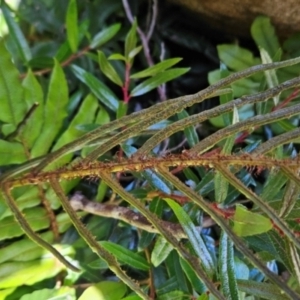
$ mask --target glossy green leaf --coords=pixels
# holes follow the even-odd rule
[[[135,73],[130,76],[130,78],[134,79],[148,77],[153,76],[161,72],[162,72],[176,64],[182,60],[182,58],[170,58],[172,59],[167,59],[148,68],[142,71]]]
[[[142,46],[138,46],[131,50],[128,56],[131,61],[132,61],[135,56],[142,50]]]
[[[251,27],[251,34],[258,47],[266,50],[271,58],[274,59],[278,51],[281,51],[280,46],[277,35],[276,34],[275,29],[271,22],[270,18],[265,16],[258,16],[254,21]],[[280,60],[280,57],[277,58]]]
[[[112,110],[115,111],[117,110],[119,103],[118,99],[114,93],[103,83],[95,77],[95,76],[81,68],[75,65],[72,65],[71,68],[73,72],[77,78],[88,86],[93,94],[105,105]]]
[[[195,226],[188,215],[183,209],[180,205],[173,201],[172,199],[164,198],[164,199],[172,209],[174,212],[183,229],[187,235],[189,241],[193,247],[199,258],[201,258],[201,263],[204,269],[209,276],[213,276],[215,272],[215,268],[213,258],[210,252],[201,236],[197,230]]]
[[[132,63],[132,62],[129,56],[130,52],[135,48],[136,48],[137,40],[137,22],[135,18],[130,30],[127,35],[125,41],[125,56],[127,63]]]
[[[154,266],[155,267],[159,266],[168,256],[173,249],[173,246],[166,241],[162,236],[158,236],[160,237],[157,237],[154,247],[151,253],[151,261]]]
[[[167,82],[179,77],[184,74],[190,70],[190,68],[175,68],[160,73],[151,78],[148,79],[143,82],[134,88],[131,92],[131,96],[133,97],[142,95]]]
[[[40,135],[43,122],[44,106],[44,100],[43,91],[41,86],[36,78],[30,69],[27,74],[22,83],[24,90],[24,99],[27,104],[27,107],[30,108],[36,104],[38,105],[31,116],[26,121],[24,128],[22,131],[22,139],[26,141],[26,145],[30,150],[33,145],[35,141],[38,137]]]
[[[44,154],[48,152],[52,144],[59,132],[67,115],[68,93],[68,88],[66,79],[63,70],[57,60],[55,60],[55,65],[51,75],[50,84],[49,83],[48,93],[44,109],[44,120],[42,130],[41,129],[42,134],[38,138],[35,143],[31,152],[33,158]]]
[[[98,51],[98,58],[101,71],[113,82],[121,87],[123,86],[123,83],[121,79],[114,68],[107,59],[105,55],[102,51]]]
[[[234,256],[233,243],[229,239],[226,233],[222,232],[220,240],[219,253],[219,271],[220,269],[219,275],[221,283],[222,292],[226,299],[239,300],[236,280],[235,271],[234,260]]]
[[[93,285],[87,288],[83,293],[78,299],[79,300],[92,300],[90,299],[97,300],[120,300],[125,294],[127,290],[127,289],[126,285],[122,282],[103,281],[101,282]]]
[[[24,102],[23,95],[24,92],[19,79],[19,74],[15,66],[13,65],[11,57],[9,53],[5,47],[3,40],[0,43],[0,120],[6,124],[2,125],[2,132],[6,135],[13,132],[16,128],[18,124],[22,121],[24,116],[26,112],[26,103]]]
[[[78,20],[77,4],[76,0],[70,0],[68,5],[66,17],[66,25],[67,39],[71,49],[73,53],[76,53],[78,48],[78,23],[77,18]]]
[[[117,244],[115,244],[111,242],[105,241],[101,241],[100,243],[105,249],[111,253],[120,261],[134,268],[147,271],[150,267],[146,259],[144,258],[140,255]]]
[[[273,227],[271,220],[257,213],[254,213],[250,211],[243,206],[242,205],[238,205],[237,204],[235,213],[232,219],[233,223],[234,221],[233,227],[233,231],[239,236],[247,236],[259,234],[266,232],[272,229]]]
[[[5,1],[1,1],[1,10],[5,19],[6,22],[9,29],[9,33],[18,51],[18,54],[21,59],[24,63],[26,63],[32,58],[30,49],[26,39],[23,34],[18,24],[13,18],[12,16],[9,8]]]
[[[15,142],[8,142],[0,139],[0,165],[7,165],[25,162],[27,159],[26,152],[23,145],[19,143]]]
[[[121,27],[121,24],[117,23],[115,24],[110,26],[102,30],[94,36],[94,37],[91,42],[90,47],[91,48],[93,49],[101,46],[106,43],[110,40],[117,34]]]

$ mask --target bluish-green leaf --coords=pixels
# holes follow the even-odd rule
[[[220,272],[219,274],[221,283],[221,287],[224,295],[226,299],[231,300],[239,300],[237,286],[235,273],[234,256],[233,243],[228,237],[226,233],[222,232],[220,240],[219,255],[219,268]]]
[[[110,26],[102,30],[94,36],[90,45],[90,48],[94,49],[95,48],[99,47],[106,43],[110,40],[117,34],[121,27],[121,24],[117,23],[115,24]]]
[[[174,212],[183,229],[187,235],[189,241],[193,247],[198,256],[201,260],[201,263],[208,276],[213,276],[215,269],[214,262],[209,250],[206,245],[204,241],[191,220],[188,215],[179,204],[173,201],[172,199],[164,198],[164,199],[172,209]]]
[[[142,95],[167,82],[179,77],[184,74],[190,70],[190,68],[175,68],[160,73],[146,80],[134,88],[131,92],[131,96],[133,97]]]
[[[66,79],[63,70],[57,60],[55,60],[55,65],[52,73],[48,90],[47,100],[46,100],[44,112],[44,121],[40,136],[36,141],[34,145],[31,153],[33,158],[44,154],[48,152],[53,142],[60,130],[63,124],[64,119],[67,115],[68,93],[68,88]]]
[[[150,266],[146,259],[144,258],[140,255],[117,244],[111,242],[105,241],[101,241],[100,243],[105,249],[111,253],[120,261],[132,267],[137,269],[146,271],[149,270]]]
[[[266,50],[272,59],[273,61],[279,50],[281,53],[281,50],[277,35],[276,34],[275,29],[271,22],[270,18],[265,16],[258,16],[254,21],[251,27],[251,34],[258,47]],[[280,60],[280,56],[276,59]]]
[[[2,125],[2,132],[6,135],[13,132],[16,128],[18,124],[22,121],[26,113],[26,103],[24,102],[23,95],[24,91],[19,78],[19,74],[15,66],[13,65],[11,56],[5,47],[3,40],[0,43],[0,120],[6,124]]]
[[[1,10],[5,19],[6,22],[9,29],[9,33],[16,46],[18,50],[18,53],[21,59],[24,63],[27,63],[31,58],[31,52],[28,44],[26,39],[23,34],[18,24],[13,18],[10,11],[8,6],[5,1],[1,1]]]
[[[98,58],[101,71],[113,82],[121,87],[123,86],[123,83],[121,79],[114,68],[107,59],[105,55],[102,51],[98,51]]]
[[[136,73],[130,76],[130,78],[134,79],[148,77],[153,76],[161,72],[162,72],[176,64],[182,60],[182,58],[171,58],[158,63],[142,71]]]
[[[76,0],[70,0],[68,5],[66,17],[66,23],[67,39],[71,49],[73,53],[76,53],[78,48],[78,18],[77,5]]]
[[[109,108],[114,111],[117,111],[119,103],[118,99],[114,93],[104,84],[98,79],[95,76],[81,68],[75,65],[72,65],[71,68],[73,72],[77,78],[88,86],[93,94],[105,105]]]

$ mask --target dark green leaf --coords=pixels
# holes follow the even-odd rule
[[[18,24],[13,18],[10,11],[8,5],[4,2],[6,1],[1,1],[1,10],[5,19],[6,22],[9,29],[9,33],[17,48],[21,59],[24,63],[26,63],[32,58],[30,49],[26,40]]]
[[[105,241],[101,241],[100,244],[108,251],[114,255],[117,259],[126,264],[134,268],[147,271],[150,267],[146,259],[144,258],[140,255],[117,244],[115,244],[111,242]]]
[[[123,86],[123,83],[121,79],[112,65],[110,64],[105,55],[102,51],[98,51],[98,58],[100,67],[102,72],[113,82],[121,87]]]
[[[186,127],[184,130],[185,136],[187,140],[190,147],[192,147],[196,145],[199,141],[197,133],[195,127],[189,126],[191,127]],[[185,111],[187,110],[182,110],[178,115],[179,119],[183,119],[189,117],[189,114]]]
[[[119,103],[118,99],[112,91],[104,84],[93,75],[89,73],[83,69],[75,65],[72,65],[71,68],[76,77],[90,88],[92,93],[105,105],[109,108],[114,111],[117,111]]]
[[[95,48],[99,47],[106,43],[110,40],[117,34],[121,27],[121,24],[117,23],[115,24],[110,26],[102,30],[94,36],[90,45],[90,48],[94,49]]]
[[[171,69],[160,73],[151,78],[148,79],[143,82],[134,88],[131,92],[131,96],[133,97],[142,95],[163,84],[180,76],[184,74],[190,70],[190,68],[174,68],[176,69]]]
[[[66,17],[66,23],[67,39],[71,49],[73,53],[76,53],[78,48],[78,25],[77,18],[78,20],[77,5],[76,0],[70,0],[68,6]]]

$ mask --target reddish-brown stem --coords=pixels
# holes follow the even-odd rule
[[[131,97],[129,93],[130,75],[130,70],[131,66],[130,63],[126,63],[125,66],[125,75],[124,84],[122,88],[123,94],[123,101],[126,103],[128,103]]]

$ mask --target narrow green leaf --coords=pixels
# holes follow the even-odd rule
[[[101,241],[100,243],[105,249],[111,253],[119,260],[124,263],[129,265],[130,266],[137,269],[146,271],[149,270],[150,266],[146,259],[144,258],[140,255],[117,244],[111,242],[105,241]]]
[[[264,282],[259,282],[248,280],[237,280],[238,288],[241,291],[259,298],[272,300],[276,299],[277,300],[287,300],[291,298],[283,294],[279,286],[276,286],[272,284]]]
[[[198,256],[201,260],[201,263],[208,276],[213,276],[215,269],[214,262],[209,250],[206,245],[204,241],[186,212],[184,211],[182,207],[171,199],[165,198],[164,199],[172,209],[185,232],[186,232],[189,241],[193,247]]]
[[[66,17],[66,23],[67,39],[71,49],[73,53],[76,53],[78,48],[78,19],[77,4],[76,0],[70,0],[68,5]]]
[[[160,73],[151,78],[148,79],[143,82],[134,88],[131,92],[131,96],[133,97],[142,95],[157,87],[162,84],[172,80],[184,74],[190,70],[190,68],[174,68],[176,69],[171,69]]]
[[[153,76],[161,72],[162,72],[176,64],[182,60],[182,58],[171,58],[173,59],[168,59],[154,65],[142,71],[131,75],[130,78],[134,79],[148,77]]]
[[[0,43],[0,120],[6,124],[2,125],[2,132],[6,135],[13,132],[21,121],[26,113],[26,103],[24,102],[23,95],[24,92],[19,79],[19,74],[15,66],[13,65],[11,56],[5,47],[3,40]]]
[[[185,128],[184,129],[185,136],[187,140],[189,145],[191,148],[199,142],[199,140],[198,135],[194,126],[190,126]],[[185,111],[187,110],[182,110],[181,112],[177,114],[179,119],[183,119],[189,117],[189,114]]]
[[[117,34],[121,27],[121,24],[117,23],[115,24],[110,26],[102,30],[94,36],[90,45],[90,48],[94,49],[95,48],[99,47],[106,43],[110,40]]]
[[[280,51],[281,51],[280,46],[277,35],[276,34],[274,26],[272,25],[269,17],[263,16],[258,16],[254,21],[251,27],[251,34],[258,47],[258,48],[262,48],[266,50],[271,58],[274,60],[275,57],[279,50]],[[279,61],[280,60],[280,56],[279,55],[278,60]]]
[[[126,59],[122,54],[116,53],[111,55],[107,58],[110,60],[121,60],[126,61]]]
[[[35,290],[34,292],[24,295],[19,299],[21,300],[76,300],[76,292],[75,288],[71,288],[67,286],[61,286],[60,288],[44,289],[39,290]]]
[[[276,70],[270,70],[264,72],[269,89],[270,88],[272,88],[279,85],[279,81],[276,74]],[[262,61],[263,64],[271,63],[273,62],[269,54],[265,49],[261,48],[260,49],[260,54]],[[280,94],[277,95],[273,97],[274,105],[274,106],[278,105],[280,97]]]
[[[98,59],[101,71],[113,82],[121,87],[123,86],[123,83],[121,79],[112,65],[110,64],[105,55],[102,51],[98,51]]]
[[[238,205],[237,204],[235,213],[232,219],[233,223],[234,221],[233,227],[233,231],[239,236],[247,236],[259,234],[266,232],[272,229],[273,227],[272,222],[267,218],[257,213],[253,213],[251,212],[243,206],[242,205]]]
[[[0,139],[0,165],[4,166],[5,165],[16,164],[24,162],[27,160],[26,152],[23,145],[19,143],[15,142],[8,142]]]
[[[132,61],[135,56],[142,50],[142,46],[137,46],[139,47],[136,47],[130,51],[129,56],[128,56],[131,61]]]
[[[41,133],[42,123],[43,125],[44,101],[44,97],[42,88],[35,76],[33,74],[30,69],[27,74],[22,83],[25,92],[24,95],[24,99],[27,105],[28,110],[32,105],[37,104],[38,106],[30,117],[26,122],[25,127],[22,133],[22,138],[26,141],[26,145],[30,150],[33,145],[35,141]]]
[[[78,299],[79,300],[92,300],[90,299],[97,300],[118,300],[122,299],[125,294],[127,290],[127,289],[126,285],[122,282],[103,281],[101,282],[93,285],[87,288]]]
[[[115,94],[104,84],[93,75],[89,73],[83,69],[75,65],[72,65],[71,68],[76,77],[90,88],[92,93],[105,105],[109,108],[114,111],[117,111],[119,103],[119,101]]]
[[[233,242],[228,238],[227,234],[223,231],[221,235],[220,241],[219,254],[219,266],[220,272],[219,274],[221,283],[221,287],[224,295],[226,299],[231,300],[239,300],[237,286],[235,272],[234,257]]]
[[[30,49],[26,39],[23,34],[19,26],[12,16],[9,8],[5,1],[1,1],[1,10],[5,19],[6,22],[9,29],[9,33],[16,46],[18,50],[19,55],[21,59],[24,63],[27,63],[32,57]]]
[[[193,269],[193,267],[191,266],[184,260],[180,257],[179,260],[182,268],[190,282],[193,288],[198,294],[202,294],[203,293],[207,290],[205,286],[201,280],[198,277]]]
[[[154,267],[158,267],[168,256],[173,249],[173,246],[166,241],[162,236],[158,236],[155,243],[154,247],[151,253],[151,261],[154,266]]]
[[[55,60],[55,65],[51,75],[47,98],[45,105],[44,114],[44,121],[40,136],[36,141],[31,151],[32,157],[36,157],[44,154],[48,152],[53,142],[60,130],[63,124],[64,119],[67,115],[68,93],[68,88],[66,79],[63,70],[57,60]]]
[[[136,48],[137,40],[137,36],[136,32],[137,28],[137,23],[136,19],[135,19],[132,25],[130,30],[127,35],[125,41],[125,56],[127,63],[131,63],[131,60],[129,56],[130,52],[135,48]]]

